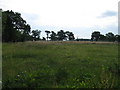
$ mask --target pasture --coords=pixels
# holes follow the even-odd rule
[[[2,59],[2,64],[3,72],[2,70],[3,78],[3,88],[22,88],[20,87],[27,88],[78,88],[120,88],[120,77],[119,79],[120,71],[120,64],[118,61],[118,45],[117,43],[103,42],[97,42],[99,43],[93,42],[80,42],[75,41],[71,42],[63,41],[56,42],[44,41],[38,42],[29,42],[9,43],[3,43],[2,48],[2,55],[3,61]]]

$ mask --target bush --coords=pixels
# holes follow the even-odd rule
[[[3,84],[3,88],[23,88],[21,87],[28,88],[37,88],[35,87],[39,88],[43,87],[44,88],[51,87],[49,86],[53,84],[53,76],[46,72],[47,73],[37,72],[31,73],[24,71],[25,72],[21,72],[18,74],[17,75],[15,78],[16,79],[10,79],[4,82]]]

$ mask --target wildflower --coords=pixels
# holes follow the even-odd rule
[[[17,77],[20,77],[20,75],[17,75]]]

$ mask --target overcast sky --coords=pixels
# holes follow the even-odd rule
[[[75,35],[75,38],[91,38],[91,33],[94,31],[99,31],[102,33],[100,34],[105,34],[109,32],[114,32],[112,33],[117,34],[118,32],[118,1],[120,0],[0,0],[0,9],[1,7],[4,11],[7,10],[14,10],[12,11],[21,13],[22,17],[27,21],[27,23],[31,25],[32,30],[37,29],[42,31],[41,33],[41,37],[43,36],[47,37],[46,36],[44,32],[46,30],[54,31],[56,32],[60,30],[68,31],[72,31]]]

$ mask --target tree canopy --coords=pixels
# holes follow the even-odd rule
[[[99,33],[101,32],[98,31],[94,31],[91,36],[91,40],[94,41],[116,41],[120,42],[120,35],[117,34],[115,35],[111,32],[106,33],[105,35]]]
[[[91,36],[91,40],[93,40],[98,41],[98,40],[100,37],[100,32],[98,31],[94,31]]]
[[[25,20],[22,18],[20,13],[11,11],[7,10],[9,11],[6,11],[2,12],[2,20],[3,18],[2,23],[2,37],[3,35],[2,41],[7,42],[12,42],[21,41],[25,41],[29,39],[29,35],[30,31],[31,28],[29,24],[27,24]]]
[[[39,30],[32,30],[32,37],[34,41],[35,39],[35,41],[40,39],[40,35],[41,31]]]

